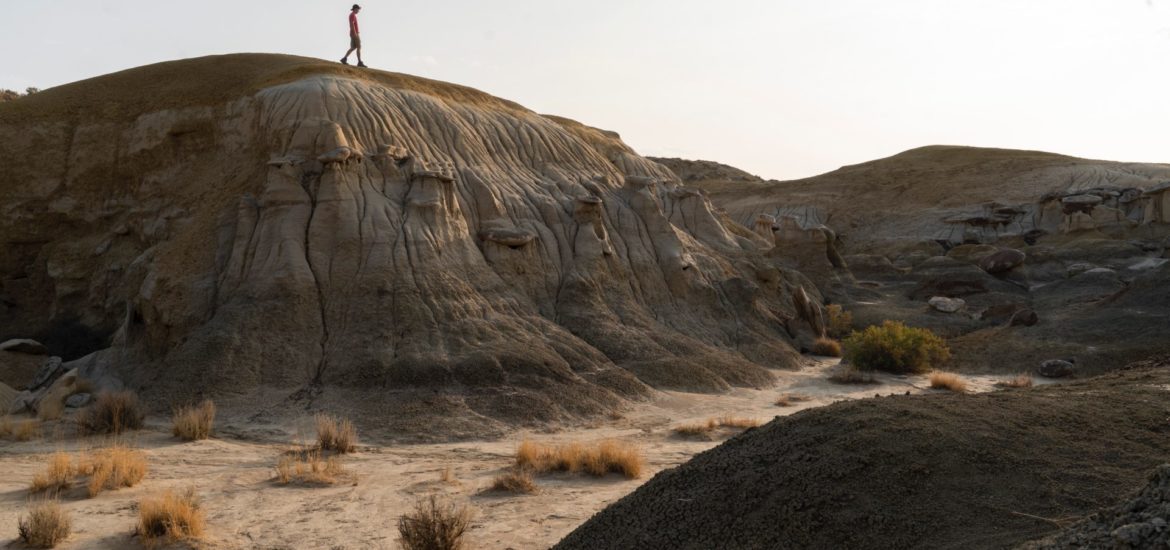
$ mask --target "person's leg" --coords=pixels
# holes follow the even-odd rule
[[[363,64],[361,52],[361,48],[360,46],[356,48],[357,59],[359,64]]]
[[[343,57],[342,60],[343,62],[348,59],[348,56],[355,51],[355,50],[356,49],[351,47],[346,53]],[[360,52],[359,54],[359,62],[360,60]]]

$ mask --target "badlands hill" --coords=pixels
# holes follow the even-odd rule
[[[769,255],[771,242],[718,214],[703,193],[624,145],[616,134],[538,113],[476,90],[429,80],[282,55],[241,54],[167,62],[82,81],[0,104],[0,190],[6,198],[0,220],[0,338],[36,337],[88,376],[136,388],[159,405],[215,394],[225,406],[278,415],[292,407],[337,409],[396,433],[482,435],[516,423],[568,419],[606,412],[657,387],[712,391],[769,384],[774,368],[793,368],[795,355],[819,329],[821,296],[815,284]],[[28,381],[6,379],[16,389]]]
[[[1094,161],[1041,152],[944,146],[930,146],[798,181],[767,181],[713,162],[655,159],[673,170],[684,183],[706,189],[715,205],[776,243],[776,256],[815,279],[828,300],[843,305],[861,325],[896,319],[933,329],[950,337],[956,360],[948,367],[968,372],[1024,372],[1051,358],[1075,358],[1082,372],[1100,372],[1165,350],[1170,330],[1170,165]]]

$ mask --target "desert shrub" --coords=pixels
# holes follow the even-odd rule
[[[830,338],[822,337],[815,340],[812,350],[813,354],[821,356],[832,357],[840,357],[842,352],[840,342]]]
[[[54,494],[67,489],[71,486],[74,476],[74,467],[70,456],[63,452],[57,452],[50,456],[45,470],[35,475],[28,490],[33,493],[46,492]]]
[[[48,500],[34,503],[30,506],[27,518],[22,516],[18,521],[18,531],[20,539],[29,546],[40,548],[53,548],[69,536],[71,529],[71,522],[68,512],[63,509],[56,500]]]
[[[349,475],[337,457],[323,457],[319,449],[291,451],[280,458],[275,468],[276,474],[276,481],[282,484],[297,483],[313,485],[331,485],[337,483],[340,479]]]
[[[862,372],[852,365],[842,365],[831,373],[828,379],[831,382],[839,384],[872,384],[876,382],[871,372]]]
[[[488,491],[501,492],[531,494],[536,493],[538,489],[531,472],[526,469],[513,469],[495,477],[491,485],[489,486]]]
[[[996,382],[996,387],[1013,388],[1028,388],[1033,386],[1034,380],[1032,376],[1027,374],[1020,374],[1012,378]]]
[[[357,441],[356,428],[349,419],[340,419],[331,415],[321,413],[316,416],[318,446],[321,450],[330,451],[342,454],[353,452]]]
[[[636,446],[616,441],[607,440],[590,447],[577,442],[561,445],[547,446],[527,441],[522,442],[516,452],[516,466],[521,469],[529,469],[538,473],[559,472],[585,473],[599,477],[612,473],[618,473],[629,479],[638,478],[641,474],[644,463],[640,450]]]
[[[202,536],[205,525],[204,513],[200,506],[199,499],[192,488],[180,494],[168,490],[157,496],[148,497],[141,500],[138,507],[139,520],[136,533],[141,537],[148,547],[185,540],[196,540]]]
[[[187,441],[200,440],[210,438],[216,414],[216,405],[210,400],[206,400],[196,406],[186,406],[178,408],[175,412],[172,419],[172,430],[174,436]]]
[[[78,461],[77,474],[89,476],[87,487],[88,496],[92,498],[104,491],[134,486],[144,478],[148,469],[146,456],[142,451],[122,445],[114,445],[107,448],[96,450],[82,456]]]
[[[826,331],[829,338],[839,340],[849,335],[853,330],[853,317],[851,312],[844,311],[842,307],[838,304],[832,304],[825,307],[826,315]]]
[[[860,332],[855,332],[844,341],[844,357],[861,371],[876,370],[900,374],[920,374],[928,372],[933,366],[947,361],[950,357],[950,352],[943,339],[926,329],[908,327],[902,323],[894,321],[886,321],[880,326],[871,326]]]
[[[413,511],[400,517],[398,522],[399,542],[405,550],[457,550],[466,548],[464,537],[471,523],[471,512],[466,506],[440,501],[436,496],[432,495],[417,502]]]
[[[967,390],[967,383],[961,376],[952,373],[936,371],[931,373],[929,379],[931,388],[936,389],[942,389],[958,393],[965,393]]]
[[[99,394],[93,404],[78,415],[77,420],[81,432],[87,434],[119,434],[125,431],[141,429],[144,423],[145,413],[135,394],[129,391],[103,392]]]
[[[784,394],[779,397],[775,403],[776,406],[783,407],[790,407],[797,403],[805,402],[811,400],[808,396],[797,394]]]

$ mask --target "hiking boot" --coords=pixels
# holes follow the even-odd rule
[[[357,67],[365,68],[368,66],[363,63],[364,62],[359,61],[357,65]]]
[[[343,58],[339,61],[344,65],[348,65],[348,63],[347,58]]]

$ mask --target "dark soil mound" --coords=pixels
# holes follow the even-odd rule
[[[1115,507],[1094,515],[1063,532],[1046,540],[1027,544],[1020,548],[1027,550],[1052,550],[1077,548],[1170,549],[1170,464],[1164,464],[1154,472],[1145,488],[1129,500]]]
[[[1139,486],[1146,474],[1170,456],[1170,361],[1164,360],[1068,385],[974,395],[928,395],[847,402],[786,417],[747,432],[673,470],[664,471],[642,487],[598,514],[559,543],[560,548],[1006,548],[1056,531],[1054,520],[1085,516],[1102,507],[1116,504],[1127,488]]]

